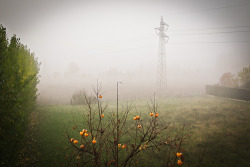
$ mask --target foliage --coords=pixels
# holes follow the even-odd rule
[[[142,161],[149,164],[151,160],[155,158],[159,159],[158,163],[169,167],[176,166],[178,161],[183,163],[184,159],[183,154],[179,160],[176,154],[181,151],[184,140],[188,140],[189,136],[186,132],[186,125],[182,125],[182,126],[169,123],[161,120],[155,100],[152,100],[152,104],[148,106],[148,110],[147,114],[138,113],[133,117],[129,116],[130,111],[137,108],[127,104],[121,111],[116,113],[112,112],[108,112],[108,105],[103,105],[102,100],[102,96],[98,88],[96,89],[94,98],[88,98],[88,95],[84,94],[84,110],[83,119],[84,125],[77,125],[75,122],[73,129],[78,131],[78,135],[73,137],[68,133],[68,141],[70,144],[69,148],[65,149],[65,156],[68,162],[68,166],[114,166],[136,166],[137,163]],[[67,151],[71,148],[71,152]]]
[[[232,73],[228,72],[224,73],[221,77],[220,80],[220,84],[221,86],[230,87],[235,87],[250,88],[250,64],[249,67],[243,67],[240,72],[239,71],[237,75],[233,75]]]
[[[221,86],[230,87],[238,87],[238,78],[231,73],[229,72],[227,72],[223,74],[220,79],[220,84]]]
[[[241,71],[239,73],[238,71],[238,76],[240,81],[243,85],[242,87],[246,88],[250,88],[250,64],[249,67],[243,67]]]
[[[25,129],[27,125],[30,111],[34,108],[36,101],[37,86],[38,82],[39,63],[35,57],[34,53],[30,53],[29,49],[27,47],[20,43],[20,39],[14,35],[11,39],[9,44],[6,33],[6,29],[2,26],[0,26],[0,91],[1,89],[0,98],[0,119],[1,123],[0,130],[0,141],[1,159],[0,166],[13,166],[15,163],[16,155],[20,147],[20,143],[23,137]]]

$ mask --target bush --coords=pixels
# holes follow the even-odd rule
[[[14,35],[11,39],[9,44],[6,33],[6,29],[2,26],[0,26],[0,91],[1,89],[0,98],[0,120],[1,124],[0,129],[0,147],[1,153],[0,160],[0,166],[15,166],[17,154],[21,146],[21,144],[28,122],[29,117],[29,113],[33,110],[36,103],[36,97],[38,80],[39,64],[36,59],[34,53],[30,53],[29,49],[27,47],[20,43],[20,39]]]
[[[70,102],[71,105],[83,105],[85,101],[84,99],[84,95],[86,94],[84,90],[80,90],[82,91],[77,91],[73,94],[71,99]]]

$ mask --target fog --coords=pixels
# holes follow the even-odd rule
[[[116,95],[116,81],[124,82],[119,88],[121,99],[148,98],[153,95],[157,88],[156,81],[159,37],[155,34],[155,28],[159,27],[161,15],[169,27],[166,33],[170,38],[166,46],[167,90],[169,96],[204,95],[206,84],[217,84],[222,74],[228,72],[235,74],[243,67],[250,65],[250,0],[179,0],[173,1],[169,0],[161,1],[157,0],[145,1],[116,0],[104,1],[99,0],[87,1],[76,0],[72,1],[53,1],[45,0],[41,1],[25,0],[21,1],[9,0],[0,0],[0,24],[6,27],[9,39],[14,33],[20,38],[22,43],[27,45],[41,63],[40,72],[40,82],[38,88],[39,100],[45,103],[53,102],[58,103],[67,103],[75,91],[84,89],[88,92],[92,92],[93,86],[95,87],[97,82],[102,83],[102,94],[109,99],[114,99]]]

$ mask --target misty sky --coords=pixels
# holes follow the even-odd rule
[[[139,77],[150,77],[144,81],[155,79],[158,50],[158,38],[154,29],[159,26],[161,15],[169,26],[167,33],[170,38],[166,47],[168,79],[169,84],[181,81],[185,83],[185,79],[198,80],[203,84],[210,83],[217,83],[223,72],[237,73],[242,67],[250,65],[250,0],[167,0],[163,1],[155,0],[148,1],[136,0],[115,0],[111,1],[101,0],[78,0],[70,1],[58,0],[54,1],[46,0],[40,1],[36,0],[0,0],[0,24],[7,28],[8,38],[15,34],[21,38],[21,42],[27,45],[38,58],[41,63],[41,83],[56,77],[61,78],[70,75],[97,78],[108,76],[117,75],[114,81],[119,80],[119,74],[129,75]]]

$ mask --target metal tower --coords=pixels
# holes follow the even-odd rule
[[[161,27],[155,28],[156,33],[159,37],[159,42],[158,57],[157,74],[157,88],[160,96],[165,97],[167,88],[167,81],[166,64],[166,60],[165,45],[167,42],[169,38],[165,33],[167,30],[169,26],[163,21],[163,17],[161,17],[160,26]]]

